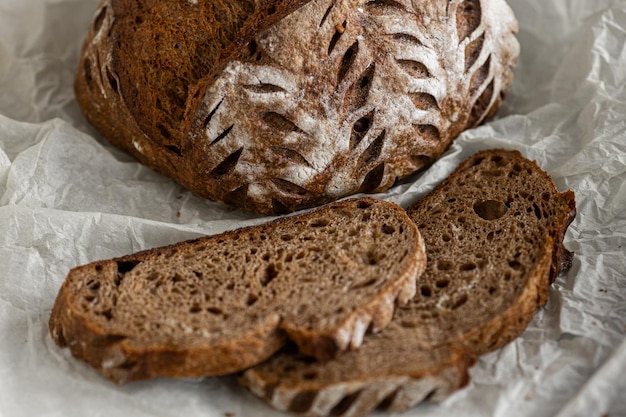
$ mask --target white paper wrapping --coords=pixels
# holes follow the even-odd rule
[[[52,343],[46,323],[57,292],[69,269],[76,265],[267,220],[194,197],[167,178],[159,176],[106,144],[84,120],[74,99],[72,85],[80,45],[96,7],[97,0],[0,0],[0,416],[20,417],[47,416],[280,416],[227,377],[192,380],[154,380],[117,387]],[[547,307],[541,310],[522,336],[511,344],[481,358],[471,371],[471,384],[441,404],[421,405],[402,414],[408,416],[539,416],[579,417],[626,416],[626,117],[626,2],[614,0],[509,0],[520,22],[521,55],[513,88],[496,120],[463,134],[430,170],[408,183],[378,196],[409,206],[450,173],[461,160],[478,150],[493,147],[518,149],[549,172],[560,189],[574,189],[579,213],[565,237],[566,246],[575,253],[573,267],[553,284]]]

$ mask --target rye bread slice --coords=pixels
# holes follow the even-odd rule
[[[377,408],[395,411],[403,410],[426,399],[440,400],[469,381],[468,369],[479,355],[502,346],[521,334],[539,307],[546,303],[549,284],[555,278],[568,254],[562,244],[564,233],[576,214],[573,191],[559,193],[547,173],[515,151],[492,150],[479,153],[469,158],[431,193],[408,210],[409,215],[416,223],[426,243],[428,262],[426,272],[419,278],[417,294],[407,305],[397,310],[391,323],[379,333],[367,336],[359,351],[348,352],[326,363],[312,361],[296,353],[283,352],[244,373],[239,382],[278,409],[309,416],[362,416]]]
[[[282,218],[266,224],[245,228],[109,260],[99,261],[72,269],[61,287],[50,317],[49,330],[57,344],[69,347],[75,357],[88,363],[105,376],[119,383],[159,376],[174,377],[194,377],[225,374],[241,370],[265,360],[291,339],[303,353],[323,360],[360,345],[367,329],[379,330],[390,322],[396,304],[403,305],[415,294],[416,280],[426,265],[423,241],[414,224],[399,205],[371,198],[361,198],[335,203],[308,213]]]

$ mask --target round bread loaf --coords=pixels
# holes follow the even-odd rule
[[[283,213],[319,205],[357,192],[383,192],[397,181],[426,166],[447,149],[453,139],[465,129],[476,126],[496,112],[512,81],[511,67],[518,57],[517,21],[504,0],[232,0],[101,0],[83,47],[75,85],[78,100],[86,117],[108,140],[142,162],[201,196],[261,213]]]

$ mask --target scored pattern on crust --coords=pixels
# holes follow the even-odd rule
[[[192,148],[202,150],[193,154],[197,168],[208,167],[208,188],[216,190],[216,199],[273,212],[290,211],[358,192],[378,192],[426,165],[445,150],[453,138],[465,128],[475,126],[494,113],[511,81],[510,67],[517,56],[517,44],[514,38],[515,21],[508,7],[498,0],[458,0],[446,2],[414,2],[407,0],[313,0],[255,37],[247,46],[247,56],[230,62],[205,95],[189,137]]]

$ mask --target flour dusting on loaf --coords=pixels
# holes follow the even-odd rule
[[[84,46],[76,82],[77,96],[88,119],[110,140],[149,166],[172,177],[196,194],[257,212],[282,213],[319,205],[354,193],[385,191],[398,180],[424,167],[437,158],[464,129],[473,127],[495,114],[512,81],[511,66],[515,64],[520,49],[515,37],[518,23],[504,0],[423,1],[391,0],[234,1],[225,6],[218,0],[199,2],[102,0]]]

